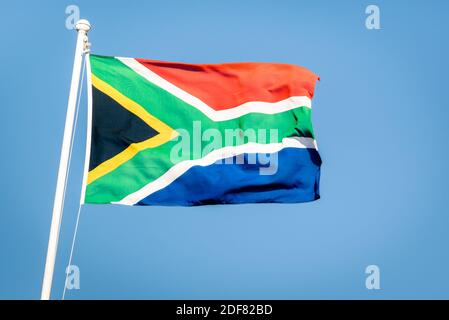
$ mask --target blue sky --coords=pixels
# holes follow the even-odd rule
[[[282,298],[289,299],[312,298],[449,298],[449,244],[447,197],[449,152],[447,147],[449,106],[448,88],[449,54],[447,15],[448,1],[147,1],[111,1],[41,2],[13,1],[2,4],[3,31],[1,46],[1,135],[0,268],[0,298],[39,299],[45,258],[76,35],[75,31],[65,29],[65,6],[75,3],[92,25],[90,37],[93,53],[199,63],[246,61],[286,62],[305,66],[321,76],[314,100],[314,125],[323,162],[320,201],[293,205],[243,205],[191,208],[96,206],[83,206],[73,263],[79,266],[81,290],[67,291],[66,299],[125,298]],[[73,157],[55,274],[52,298],[61,298],[79,196],[84,153],[86,103],[83,95]],[[368,4],[378,4],[381,14],[381,30],[366,30],[365,9]],[[381,290],[365,289],[365,267],[372,264],[378,265],[381,272]]]

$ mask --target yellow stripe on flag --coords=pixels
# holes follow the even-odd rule
[[[160,133],[144,141],[130,144],[127,148],[115,156],[103,162],[88,173],[87,185],[101,177],[114,170],[124,163],[130,160],[139,152],[149,148],[153,148],[163,144],[178,136],[179,133],[146,111],[144,108],[134,101],[125,96],[114,88],[93,74],[92,75],[92,85],[99,90],[113,99],[123,107],[141,119],[151,127]]]

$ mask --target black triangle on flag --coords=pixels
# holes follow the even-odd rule
[[[113,99],[93,86],[92,87],[93,108],[92,113],[92,135],[89,172],[105,161],[112,158],[127,148],[130,144],[144,141],[158,134],[158,132],[137,116],[126,109]]]

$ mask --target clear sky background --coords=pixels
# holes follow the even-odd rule
[[[323,162],[320,201],[305,204],[210,206],[194,208],[101,206],[88,205],[83,208],[73,262],[81,271],[81,289],[67,292],[66,299],[119,298],[363,298],[449,298],[449,228],[448,192],[449,48],[448,1],[233,1],[110,1],[10,1],[2,3],[2,25],[0,94],[1,98],[0,219],[0,298],[39,298],[45,259],[76,36],[76,32],[65,28],[65,6],[75,3],[92,25],[90,37],[93,53],[196,63],[243,61],[285,62],[305,66],[322,77],[315,94],[313,120]],[[86,104],[84,94],[79,118],[54,280],[53,299],[61,297],[79,197],[84,153]],[[365,267],[373,263],[381,269],[381,290],[365,289]],[[381,30],[366,30],[365,9],[368,4],[378,4],[381,14]]]

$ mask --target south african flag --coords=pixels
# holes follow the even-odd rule
[[[257,203],[266,202],[289,203],[312,201],[319,198],[319,181],[321,160],[317,150],[311,119],[311,102],[318,77],[306,68],[287,64],[265,63],[190,64],[138,59],[89,55],[88,61],[89,101],[87,151],[83,189],[84,203],[138,205],[176,205],[185,206],[215,204]]]

